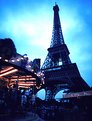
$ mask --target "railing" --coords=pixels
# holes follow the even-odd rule
[[[88,90],[90,91],[86,91],[73,93],[64,94],[63,97],[64,98],[71,98],[75,97],[88,96],[92,96],[92,90]]]

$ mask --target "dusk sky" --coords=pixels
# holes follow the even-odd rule
[[[70,57],[72,62],[74,63],[76,62],[82,77],[91,87],[92,85],[92,36],[92,0],[0,0],[0,38],[11,38],[14,42],[18,53],[22,54],[27,54],[30,59],[32,60],[36,58],[41,58],[42,63],[43,63],[45,59],[47,54],[47,50],[50,46],[53,24],[53,7],[56,1],[60,9],[59,13],[61,22],[64,39],[64,40],[67,45],[70,52]]]

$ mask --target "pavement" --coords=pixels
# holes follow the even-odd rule
[[[30,112],[26,112],[28,113],[20,115],[14,116],[16,115],[12,116],[8,115],[3,115],[1,118],[0,116],[0,121],[44,121],[44,120],[40,118],[37,114]]]

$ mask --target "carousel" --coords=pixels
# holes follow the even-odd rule
[[[39,87],[40,89],[41,83],[41,79],[32,71],[27,70],[27,69],[22,67],[9,62],[9,61],[5,59],[5,60],[0,57],[0,87],[5,86],[8,88],[13,87],[13,85],[17,85],[18,89],[21,88],[32,88],[34,87],[38,89]]]

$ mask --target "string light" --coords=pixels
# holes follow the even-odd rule
[[[11,58],[10,60],[4,59],[1,57],[0,58],[1,59],[6,62],[8,62],[13,63],[17,65],[17,64],[21,64],[16,62],[22,62],[23,59],[25,62],[25,59],[28,59],[27,61],[27,65],[26,63],[25,68],[29,71],[34,72],[34,70],[30,64],[32,64],[29,62],[33,62],[31,60],[29,61],[28,57],[27,57],[26,53],[23,57]],[[18,71],[17,69],[10,70],[9,68],[6,70],[1,70],[5,73],[1,74],[0,73],[0,77],[8,75],[12,73],[14,73]],[[35,73],[37,72],[33,73],[36,74],[42,81],[43,84],[44,82],[43,83],[45,76],[44,78],[44,73],[43,72]],[[22,78],[18,79],[20,78],[16,78],[14,79],[10,79],[13,81],[17,80],[15,79],[22,80],[37,80],[34,78],[35,79],[31,78]],[[6,71],[7,71],[7,72],[6,73]]]
[[[32,72],[35,72],[33,71],[35,70],[31,69]]]
[[[15,60],[11,60],[11,62],[15,62]]]
[[[8,59],[3,59],[4,61],[17,64],[16,62],[22,62],[20,61],[25,60],[26,57],[27,59],[27,55],[26,54],[22,57],[18,57],[14,59],[6,60]],[[27,63],[26,68],[30,71],[31,71],[31,67],[32,68],[30,64],[28,64],[32,61],[28,59],[27,61],[29,62]],[[1,57],[0,57],[1,60],[3,58]],[[32,71],[34,71],[33,69]]]
[[[17,59],[17,61],[20,61],[20,59]]]
[[[44,85],[45,84],[45,80],[43,79],[45,79],[44,75],[44,71],[41,71],[37,73],[37,75],[41,80],[42,84],[40,85],[41,87],[43,83]]]
[[[4,61],[16,64],[16,65],[20,63],[16,63],[18,62],[22,62],[20,61],[24,60],[24,62],[27,57],[27,54],[26,53],[23,57],[19,57],[15,58],[17,57],[13,58],[9,59],[11,60],[3,59]],[[29,62],[33,62],[32,61],[28,59],[27,62],[26,66],[24,67],[29,71],[30,71],[34,72],[34,70],[30,64],[32,64]],[[1,60],[3,58],[1,57],[0,57]],[[35,74],[36,74],[37,73],[35,73]]]
[[[6,62],[9,62],[7,61],[9,60],[5,59]]]

